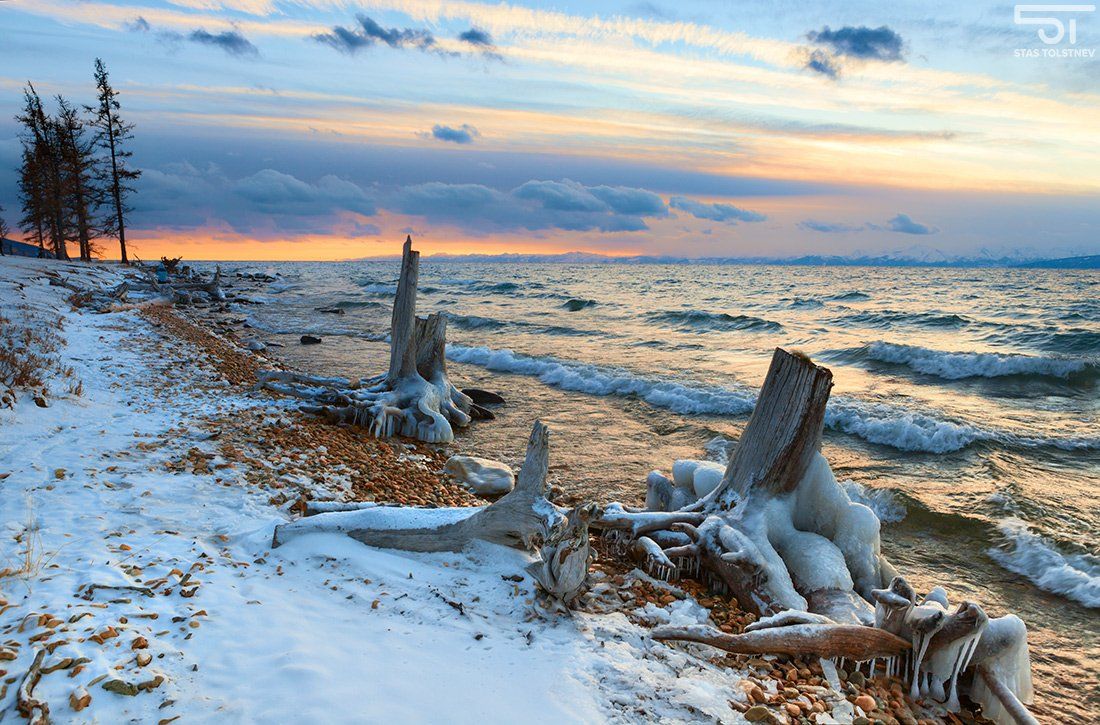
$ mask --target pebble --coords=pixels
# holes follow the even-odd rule
[[[854,704],[862,709],[864,712],[869,713],[876,709],[877,705],[873,697],[864,694],[855,698]]]
[[[750,722],[771,722],[775,720],[774,716],[767,708],[762,705],[757,705],[748,709],[743,715],[745,719]]]

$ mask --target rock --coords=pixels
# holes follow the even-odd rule
[[[870,720],[866,717],[860,716],[852,719],[852,725],[871,725]]]
[[[91,695],[82,687],[77,687],[70,695],[69,702],[72,709],[78,712],[86,708],[91,703]]]
[[[498,394],[479,389],[469,388],[461,391],[464,394],[471,398],[474,403],[481,406],[492,405],[500,405],[505,403],[505,400]]]
[[[32,399],[36,406],[41,408],[45,408],[49,407],[47,402],[44,397],[39,395],[35,395]]]
[[[872,712],[878,707],[873,697],[865,694],[855,698],[854,703],[857,707],[861,708],[866,714]]]
[[[300,337],[300,343],[303,345],[312,345],[319,344],[322,342],[322,338],[307,334]]]
[[[849,682],[858,687],[864,686],[866,679],[862,672],[858,671],[852,672],[848,679]]]
[[[118,694],[132,697],[137,695],[139,691],[138,685],[120,680],[110,680],[102,685],[102,689]]]
[[[500,462],[471,456],[455,455],[448,459],[444,467],[445,472],[470,489],[473,493],[483,496],[499,496],[510,492],[514,486],[515,478],[511,468]]]
[[[756,705],[744,712],[743,717],[750,722],[761,722],[772,723],[778,719],[763,705]]]
[[[340,315],[344,315],[346,311],[342,308],[336,307],[329,307],[327,308],[315,308],[320,312],[330,314]]]
[[[247,340],[244,344],[247,349],[254,352],[257,352],[265,350],[267,346],[266,344],[258,340]]]

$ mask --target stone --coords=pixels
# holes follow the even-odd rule
[[[322,342],[322,338],[307,334],[300,337],[300,343],[303,345],[312,345],[319,344]]]
[[[866,679],[863,673],[857,670],[857,671],[852,672],[848,678],[849,682],[858,687],[864,686]]]
[[[745,711],[743,715],[746,720],[750,722],[772,722],[776,719],[772,713],[763,705],[756,705]]]
[[[854,704],[860,708],[866,713],[872,712],[878,707],[873,697],[864,694],[855,698]]]
[[[259,340],[252,339],[245,341],[244,346],[249,350],[254,352],[258,352],[262,351],[266,349],[267,345]]]
[[[504,463],[472,456],[456,455],[448,459],[443,470],[478,496],[501,496],[511,491],[514,486],[515,478],[512,469]]]

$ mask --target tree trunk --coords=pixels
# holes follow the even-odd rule
[[[294,395],[315,403],[302,407],[306,412],[322,414],[334,421],[365,426],[377,437],[405,435],[429,442],[449,442],[454,440],[454,426],[467,426],[471,420],[472,401],[451,384],[447,376],[445,359],[446,319],[438,314],[420,320],[415,314],[419,261],[419,252],[412,249],[411,237],[407,237],[403,250],[402,263],[391,320],[391,343],[389,368],[385,375],[361,381],[347,389],[338,389],[308,376],[260,375],[260,384],[281,393]]]

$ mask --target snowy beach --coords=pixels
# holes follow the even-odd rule
[[[46,652],[34,698],[46,704],[54,721],[272,722],[292,715],[297,722],[524,720],[549,723],[658,717],[676,720],[732,718],[729,701],[747,702],[746,680],[676,649],[647,640],[642,629],[621,613],[547,621],[531,614],[531,579],[511,580],[522,571],[523,555],[491,544],[460,554],[400,554],[375,550],[335,536],[308,537],[271,551],[271,533],[300,493],[337,497],[349,479],[334,465],[325,481],[295,474],[308,451],[284,448],[232,462],[223,457],[219,439],[242,435],[234,426],[293,428],[291,407],[227,382],[218,369],[226,363],[135,311],[103,315],[74,313],[66,302],[71,290],[48,283],[54,274],[78,286],[111,286],[119,280],[111,268],[64,266],[48,261],[5,258],[0,264],[4,317],[19,319],[28,307],[63,324],[58,360],[83,384],[83,395],[58,394],[40,409],[26,393],[0,415],[0,517],[4,522],[1,632],[5,682],[0,710],[14,710],[21,681],[39,652]],[[387,465],[390,474],[423,475],[422,457],[398,444]],[[697,605],[677,600],[658,616],[691,623],[706,615]],[[469,495],[450,486],[455,499]]]

